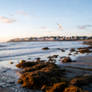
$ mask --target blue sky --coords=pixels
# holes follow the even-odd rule
[[[91,36],[92,34],[92,0],[0,0],[0,41],[5,41],[11,39],[11,38],[22,37],[46,36],[51,36],[49,35],[55,36],[59,36],[57,35],[64,36],[70,36],[75,35],[73,36],[83,35],[81,36],[86,35]]]

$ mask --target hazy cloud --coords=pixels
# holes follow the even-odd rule
[[[17,11],[16,13],[20,15],[26,16],[30,15],[24,11]]]
[[[0,21],[4,22],[5,23],[12,23],[17,21],[15,19],[7,18],[9,17],[0,16]]]
[[[92,26],[92,25],[89,24],[87,25],[78,26],[79,29],[84,29],[91,28]]]
[[[43,26],[39,28],[44,30],[48,29],[46,26]]]

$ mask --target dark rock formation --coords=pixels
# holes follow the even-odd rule
[[[49,48],[48,47],[44,47],[44,48],[41,49],[43,50],[49,50]]]
[[[76,51],[75,48],[71,48],[70,51],[72,52]]]
[[[89,50],[91,49],[84,47],[86,48],[78,48],[78,52],[83,53],[81,54],[86,53],[91,53],[92,51]]]
[[[64,63],[71,62],[72,62],[72,61],[70,57],[62,57],[61,56],[60,61]]]

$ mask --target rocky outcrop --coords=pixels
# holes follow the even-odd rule
[[[44,62],[39,62],[41,63],[33,62],[23,62],[25,63],[20,63],[16,65],[17,67],[22,68],[23,68],[23,72],[22,70],[21,75],[18,81],[18,83],[22,84],[22,87],[24,87],[32,89],[41,89],[45,88],[43,86],[45,85],[46,87],[51,86],[55,83],[61,82],[66,80],[62,80],[62,78],[66,79],[64,78],[65,72],[65,70],[61,70],[56,64],[47,62],[48,63]]]
[[[83,53],[91,53],[92,51],[91,52],[89,48],[78,48],[78,52]]]
[[[61,57],[60,60],[63,64],[64,63],[72,62],[71,58],[69,57]]]

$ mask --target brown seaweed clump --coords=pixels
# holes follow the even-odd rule
[[[78,52],[83,53],[81,54],[86,53],[91,53],[92,51],[91,52],[89,48],[78,48]]]
[[[24,61],[26,62],[21,62],[15,66],[22,69],[20,76],[19,80],[18,78],[18,83],[21,84],[22,87],[31,89],[36,90],[40,90],[44,92],[88,92],[89,91],[84,91],[83,88],[85,86],[90,84],[91,82],[92,84],[92,75],[90,75],[78,76],[71,79],[68,79],[66,76],[66,72],[68,72],[64,69],[62,69],[54,63],[48,62],[30,62]]]
[[[70,86],[66,88],[65,89],[63,92],[87,92],[89,91],[85,91],[80,88],[76,86]]]
[[[64,80],[65,78],[64,79],[65,72],[66,71],[62,69],[62,70],[55,64],[54,63],[44,62],[38,62],[40,63],[34,62],[22,62],[24,63],[20,63],[16,65],[18,68],[23,68],[23,70],[20,77],[18,81],[18,83],[22,84],[22,87],[24,87],[32,89],[41,89],[45,88],[43,87],[45,84],[46,88],[53,85],[55,83],[61,82],[66,80]]]
[[[37,61],[36,63],[34,62],[28,62],[24,61],[26,62],[20,62],[20,63],[16,65],[16,67],[21,68],[31,67],[32,66],[37,64]]]
[[[67,88],[67,83],[65,82],[58,82],[60,83],[55,83],[53,86],[46,90],[46,92],[63,92],[65,88],[66,86]]]

